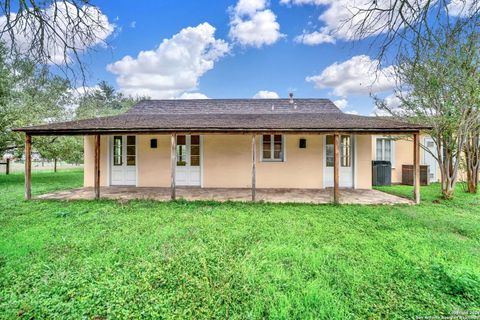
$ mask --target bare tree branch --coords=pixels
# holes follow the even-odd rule
[[[76,82],[78,77],[85,83],[87,67],[82,60],[83,55],[94,50],[99,46],[106,46],[108,37],[112,34],[114,27],[96,6],[91,5],[89,0],[20,0],[16,1],[8,0],[0,0],[0,40],[5,42],[13,56],[18,55],[34,61],[39,64],[47,64],[56,66],[66,77]]]
[[[350,5],[349,10],[351,14],[349,18],[344,21],[338,29],[343,31],[348,30],[353,40],[358,40],[373,36],[370,48],[375,48],[377,59],[383,62],[387,61],[387,52],[393,53],[394,59],[405,50],[419,45],[419,42],[430,38],[434,41],[438,41],[436,31],[440,28],[449,29],[459,23],[470,23],[475,20],[478,27],[480,19],[480,0],[456,0],[455,2],[447,0],[375,0],[373,1],[357,1],[347,2],[346,5]],[[456,5],[454,13],[453,5]]]

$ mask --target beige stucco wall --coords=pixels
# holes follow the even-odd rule
[[[95,149],[95,136],[84,136],[84,187],[93,187],[94,183],[94,171]],[[100,145],[100,186],[108,186],[108,157],[107,159],[108,151],[108,136],[101,136]]]
[[[395,149],[394,153],[395,161],[392,162],[392,183],[401,183],[402,179],[402,165],[413,165],[413,143],[411,137],[405,136],[391,136],[395,139],[394,146]],[[381,138],[384,136],[374,136],[372,140],[372,160],[376,159],[376,142],[377,138]],[[421,150],[421,160],[423,156],[423,150]],[[389,138],[388,136],[384,138]]]
[[[414,161],[413,154],[413,142],[410,138],[410,140],[395,140],[395,167],[392,171],[392,183],[400,183],[402,180],[402,165],[413,165]],[[424,158],[423,157],[423,150],[421,150],[420,159]]]
[[[258,137],[257,148],[257,188],[323,188],[323,136],[319,135],[287,135],[285,138],[285,162],[260,162],[260,149],[261,137]],[[305,138],[307,145],[305,149],[299,149],[299,138]]]
[[[323,137],[318,135],[288,135],[285,139],[285,146],[286,162],[260,162],[260,149],[261,137],[257,137],[256,183],[258,188],[322,188],[323,170]],[[221,187],[242,188],[251,187],[251,161],[252,157],[251,146],[251,135],[205,135],[203,139],[204,146],[203,187]],[[299,138],[307,138],[307,148],[301,150],[298,146]]]
[[[372,166],[371,162],[373,153],[370,147],[372,143],[372,135],[357,135],[356,138],[356,165],[355,169],[356,187],[358,189],[372,189]]]
[[[256,180],[258,188],[323,188],[323,169],[324,135],[286,135],[285,140],[285,152],[286,162],[260,162],[260,149],[261,137],[257,136],[257,153]],[[203,140],[203,187],[247,188],[251,186],[251,135],[204,135]],[[166,187],[170,186],[170,136],[164,135],[138,135],[137,140],[137,185],[141,187],[153,186]],[[357,188],[371,188],[372,137],[367,135],[356,136],[356,169],[355,176]],[[85,140],[85,186],[93,186],[94,144],[94,138],[87,136]],[[105,135],[101,140],[101,185],[108,185],[108,148],[107,143],[108,139]],[[305,138],[307,142],[307,148],[301,150],[298,146],[300,138]],[[150,148],[150,141],[153,137],[158,140],[158,147],[154,149]]]
[[[395,161],[392,168],[392,183],[402,183],[402,165],[413,165],[413,142],[411,136],[395,136],[396,141],[395,142]],[[375,136],[372,140],[372,159],[376,159],[376,138],[380,138],[383,136]],[[424,164],[425,151],[420,147],[420,163]],[[423,144],[426,135],[420,135],[420,143]],[[437,176],[440,180],[440,173],[437,165]]]
[[[247,135],[207,135],[203,137],[203,187],[220,187],[243,188],[251,186],[251,137]]]
[[[142,187],[169,187],[171,182],[170,165],[170,161],[171,157],[170,152],[170,136],[166,135],[159,135],[155,136],[151,135],[138,135],[137,138],[137,186]],[[150,148],[150,139],[157,139],[157,148]]]

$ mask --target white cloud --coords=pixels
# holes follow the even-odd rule
[[[239,0],[237,4],[232,10],[230,21],[230,28],[229,35],[232,40],[244,46],[251,46],[259,48],[265,45],[270,45],[276,42],[285,35],[280,33],[280,26],[276,19],[276,15],[270,10],[265,8],[268,6],[266,0]]]
[[[330,0],[280,0],[281,5],[282,4],[291,5],[322,5],[327,4],[331,2]]]
[[[302,43],[308,45],[316,45],[324,43],[328,43],[335,44],[336,40],[335,37],[330,34],[326,30],[322,28],[320,31],[316,31],[309,33],[305,32],[301,35],[297,36],[294,40],[299,43]]]
[[[396,13],[391,13],[388,9],[392,8],[392,0],[376,0],[375,11],[367,10],[372,8],[372,1],[346,0],[280,0],[280,3],[286,5],[305,5],[326,6],[319,18],[323,25],[318,31],[306,32],[294,38],[299,42],[309,45],[314,45],[324,43],[333,43],[337,40],[357,40],[389,31],[386,26],[392,16],[400,15],[400,9],[403,17],[411,24],[415,18],[415,14],[418,10],[417,7],[421,7],[431,3],[426,0],[419,0],[413,1],[412,8],[405,6],[395,6]],[[447,6],[448,12],[451,16],[458,16],[462,17],[469,16],[476,12],[480,9],[480,2],[477,0],[450,0]],[[357,31],[362,23],[365,27],[361,35]],[[402,27],[401,22],[399,18],[396,23],[396,27]]]
[[[397,96],[399,95],[404,98],[408,96],[409,93],[406,91],[398,91],[400,92],[393,93],[385,97],[381,102],[390,110],[395,111],[393,112],[398,112],[402,110],[401,108],[402,100]],[[391,115],[388,111],[381,109],[377,106],[375,106],[372,113],[373,115],[384,116],[389,116]]]
[[[241,15],[253,15],[258,11],[264,10],[266,8],[267,4],[266,5],[266,0],[239,0],[237,4],[234,9],[236,14]]]
[[[84,96],[89,94],[93,94],[96,91],[100,89],[100,85],[96,85],[94,86],[82,86],[70,89],[69,90],[70,94],[73,99],[70,103],[65,106],[66,110],[71,112],[75,111],[78,107],[80,99]]]
[[[228,53],[230,48],[227,42],[214,38],[215,28],[206,22],[195,27],[186,27],[169,39],[164,39],[160,45],[155,50],[141,51],[136,58],[126,56],[120,60],[107,66],[107,70],[117,75],[117,82],[122,92],[127,94],[148,96],[154,98],[172,98],[177,97],[183,93],[197,88],[200,77],[214,67],[215,62]]]
[[[387,107],[392,110],[397,109],[401,106],[401,99],[395,94],[391,94],[384,99],[384,101]]]
[[[276,92],[270,91],[260,90],[262,91],[258,91],[253,97],[255,99],[278,99],[279,97],[279,96]]]
[[[477,11],[480,9],[480,2],[477,0],[451,0],[449,4],[448,3],[447,8],[449,15],[456,16],[464,17],[468,16]]]
[[[108,17],[101,12],[98,8],[86,5],[80,11],[73,5],[67,2],[57,2],[42,10],[41,14],[50,22],[52,27],[55,31],[55,36],[49,34],[44,40],[44,48],[40,49],[37,43],[33,43],[35,39],[34,35],[40,27],[40,24],[29,21],[26,25],[25,20],[21,20],[14,26],[12,31],[15,35],[15,49],[23,53],[27,53],[32,50],[35,51],[42,50],[49,58],[49,63],[58,64],[63,64],[71,60],[72,50],[66,47],[74,48],[79,52],[103,44],[106,39],[113,33],[115,26],[109,22]],[[4,32],[1,39],[9,47],[12,42],[8,32]],[[6,16],[0,16],[0,29],[4,29],[7,22]],[[11,13],[10,19],[15,19],[16,13]],[[77,21],[82,21],[82,24],[73,23]]]
[[[354,115],[359,115],[359,112],[355,110],[351,110],[353,111],[348,111],[344,112],[347,114]]]
[[[136,28],[136,21],[132,21],[130,24],[131,29],[132,28]]]
[[[72,89],[71,91],[74,97],[80,97],[87,94],[90,94],[100,89],[100,86],[98,85],[94,85],[96,86],[83,86]]]
[[[209,99],[209,97],[202,93],[196,92],[184,92],[177,98],[180,99]]]
[[[375,8],[379,9],[374,11],[368,10],[372,5],[372,1],[344,0],[281,0],[280,3],[287,5],[307,5],[326,6],[319,18],[323,25],[319,31],[315,31],[311,33],[306,33],[296,38],[304,36],[308,39],[315,39],[306,44],[313,45],[327,42],[322,40],[329,39],[328,43],[333,43],[331,38],[338,40],[357,40],[384,32],[389,31],[385,27],[387,22],[391,17],[390,12],[386,10],[392,7],[392,0],[377,0]],[[414,12],[407,5],[402,7],[402,15],[408,20],[412,20]],[[357,34],[358,26],[363,23],[367,27],[362,34]],[[419,0],[415,2],[414,6],[421,5],[427,0]],[[470,2],[476,0],[466,0]],[[455,1],[463,1],[461,0],[452,0]],[[399,20],[398,26],[401,24]]]
[[[341,63],[336,62],[325,69],[318,75],[305,78],[306,81],[314,83],[317,88],[333,88],[333,94],[340,96],[345,96],[351,94],[361,94],[377,93],[389,90],[394,88],[396,83],[395,79],[393,66],[391,66],[379,69],[379,60],[372,60],[366,55],[355,56],[348,60]]]
[[[341,99],[337,100],[333,101],[333,102],[339,109],[343,109],[347,107],[348,105],[348,100],[346,99]]]

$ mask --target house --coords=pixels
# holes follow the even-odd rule
[[[17,129],[26,133],[26,147],[28,155],[32,136],[41,135],[83,135],[85,140],[84,185],[93,187],[98,198],[101,186],[129,185],[139,187],[171,187],[171,198],[176,198],[176,186],[186,186],[204,188],[251,188],[254,201],[257,188],[289,188],[318,189],[333,188],[335,202],[339,199],[340,188],[372,189],[371,162],[375,157],[373,149],[374,137],[391,135],[411,137],[414,141],[409,152],[418,177],[420,156],[419,140],[421,131],[427,126],[402,122],[392,119],[345,114],[328,99],[216,99],[194,100],[149,100],[141,101],[124,114],[115,116],[41,125]],[[416,202],[420,199],[418,178],[415,188]],[[26,197],[30,197],[30,182],[27,176]]]
[[[376,135],[372,137],[372,150],[373,160],[391,161],[391,180],[393,184],[398,184],[402,183],[402,165],[412,165],[412,154],[413,142],[410,136],[401,136],[390,135],[388,136]],[[428,182],[431,183],[440,181],[441,175],[438,163],[431,153],[436,154],[436,145],[430,136],[423,134],[420,137],[420,144],[423,146],[420,150],[420,164],[423,165],[428,166]],[[431,152],[426,152],[427,148]]]

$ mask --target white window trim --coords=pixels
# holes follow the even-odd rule
[[[375,151],[375,155],[374,159],[377,160],[378,160],[377,155],[377,140],[380,139],[386,139],[391,140],[391,168],[394,169],[395,169],[396,159],[396,154],[395,139],[392,138],[387,136],[380,136],[375,138],[375,145],[374,149]],[[385,149],[383,145],[383,153]]]
[[[283,156],[282,159],[264,159],[263,156],[263,138],[264,134],[262,134],[261,136],[260,143],[260,161],[263,162],[286,162],[286,137],[285,135],[281,135],[282,139],[282,152]],[[271,151],[273,155],[273,148],[271,148]],[[270,134],[270,135],[273,138],[274,135]],[[274,140],[271,140],[271,144],[273,141]],[[269,135],[267,134],[265,134],[265,135]]]

